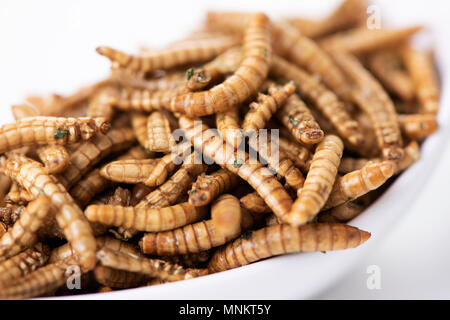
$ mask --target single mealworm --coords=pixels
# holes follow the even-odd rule
[[[128,68],[132,70],[148,72],[163,69],[167,69],[173,67],[195,62],[208,61],[227,49],[236,45],[239,43],[239,39],[231,36],[222,36],[212,39],[194,40],[172,47],[166,49],[162,49],[146,56],[140,56],[130,55],[115,49],[103,46],[96,49],[98,53],[105,56],[113,62],[118,63],[121,67]]]
[[[415,50],[410,46],[404,46],[401,51],[404,63],[412,80],[418,100],[420,104],[420,113],[426,113],[437,114],[439,107],[439,97],[440,93],[438,77],[434,68],[433,57],[432,53]]]
[[[120,68],[118,69],[113,69],[112,72],[115,81],[123,87],[129,87],[141,89],[145,89],[151,91],[169,90],[174,89],[186,83],[186,73],[183,71],[177,71],[164,73],[161,77],[156,78],[152,78],[148,80],[139,78],[133,75],[128,75],[129,69]]]
[[[344,174],[349,173],[353,171],[358,170],[362,168],[370,161],[374,161],[374,159],[362,158],[343,157],[341,160],[338,170],[339,173],[343,173]]]
[[[244,151],[242,155],[234,152],[228,152],[224,142],[220,136],[203,124],[199,125],[193,120],[184,116],[179,118],[180,128],[184,129],[185,136],[193,143],[194,147],[202,151],[207,156],[214,160],[220,166],[238,175],[252,186],[265,200],[268,205],[276,214],[281,216],[286,214],[290,209],[292,205],[292,200],[289,195],[273,175],[270,170],[254,159],[250,160],[248,154]]]
[[[192,186],[191,190],[188,192],[189,196],[189,203],[195,206],[202,206],[206,205],[210,203],[221,194],[225,192],[230,190],[237,185],[240,180],[239,176],[225,169],[220,169],[210,174],[204,174],[200,175]]]
[[[339,99],[333,91],[329,90],[324,86],[314,77],[298,67],[279,57],[274,56],[271,72],[272,76],[292,79],[295,83],[300,93],[312,101],[317,108],[333,126],[342,137],[354,146],[358,146],[363,143],[364,137],[357,123],[350,115],[345,108],[343,103]],[[297,141],[306,142],[302,140],[298,140],[298,136],[295,136]],[[283,123],[287,122],[284,119]]]
[[[309,109],[304,102],[300,99],[298,95],[294,94],[289,97],[284,105],[277,111],[277,117],[283,124],[291,132],[293,137],[298,141],[308,144],[315,144],[320,142],[324,138],[324,133],[312,115]]]
[[[252,131],[256,131],[265,128],[267,122],[277,110],[281,108],[286,101],[295,91],[295,86],[292,81],[281,87],[273,86],[269,87],[269,95],[262,94],[258,94],[257,102],[252,102],[250,105],[250,109],[243,121],[242,126],[244,133],[248,135]]]
[[[325,251],[342,250],[359,246],[370,238],[370,233],[348,225],[342,224],[315,223],[306,225],[299,227],[295,227],[284,224],[279,224],[263,228],[244,235],[227,245],[221,248],[215,252],[208,265],[209,272],[217,272],[239,267],[266,258],[282,254],[300,252]]]
[[[19,253],[24,249],[33,245],[37,240],[36,232],[41,226],[48,215],[51,203],[49,198],[45,196],[39,196],[37,199],[29,203],[25,210],[21,215],[12,228],[0,238],[0,257],[4,257],[9,258]]]
[[[63,231],[65,236],[79,254],[79,260],[81,264],[85,269],[89,270],[93,268],[96,262],[95,257],[95,240],[88,222],[84,216],[82,211],[70,196],[62,184],[56,182],[46,171],[41,164],[22,155],[18,154],[8,154],[8,158],[0,157],[0,170],[18,181],[21,185],[37,197],[42,194],[47,196],[51,199],[52,205],[52,210],[55,214],[56,221]]]
[[[414,98],[415,93],[411,77],[402,65],[402,61],[400,55],[398,55],[396,51],[390,50],[384,50],[375,52],[368,57],[368,65],[371,70],[388,90],[404,100],[410,100]]]
[[[289,159],[299,168],[305,173],[307,173],[310,167],[312,156],[311,152],[306,148],[294,142],[292,142],[282,137],[279,137],[278,142],[280,148]]]
[[[272,210],[268,207],[263,198],[261,198],[257,192],[252,192],[240,198],[240,202],[243,208],[244,208],[251,212],[251,213],[262,214],[270,213],[271,211]]]
[[[143,159],[139,160],[131,159],[126,160],[119,160],[111,162],[107,164],[101,168],[100,173],[104,178],[117,182],[121,182],[130,184],[143,183],[147,180],[149,176],[155,168],[160,159]]]
[[[318,222],[326,222],[330,223],[345,222],[349,221],[357,216],[366,209],[366,206],[350,201],[333,208],[327,211],[320,213],[318,217]]]
[[[147,116],[146,114],[139,112],[132,112],[131,115],[131,125],[134,131],[136,138],[138,141],[140,145],[149,150],[148,147],[147,123],[148,114]]]
[[[154,189],[142,184],[136,184],[133,188],[130,200],[130,204],[131,206],[135,206],[146,196]]]
[[[370,118],[374,128],[378,145],[382,151],[384,158],[388,160],[396,160],[401,159],[403,155],[401,134],[394,106],[390,98],[378,82],[361,64],[356,57],[346,53],[336,51],[333,56],[339,65],[353,82],[357,86],[352,93],[355,101]]]
[[[48,169],[49,173],[59,173],[65,170],[69,164],[69,160],[70,156],[65,147],[60,145],[47,145],[37,149],[36,152],[40,159],[43,163],[46,168]]]
[[[399,124],[402,132],[408,139],[421,141],[432,134],[437,130],[438,126],[435,115],[431,114],[413,114],[409,115],[399,115],[398,118]]]
[[[151,259],[140,257],[132,257],[103,248],[96,254],[102,265],[116,269],[139,273],[169,281],[176,281],[188,279],[208,274],[205,269],[185,269],[178,265],[169,263],[169,262],[157,259]]]
[[[400,29],[370,29],[365,26],[356,28],[332,35],[321,40],[320,43],[321,47],[331,48],[344,51],[353,54],[359,54],[366,53],[394,45],[398,44],[407,39],[422,28],[421,26],[416,26]]]
[[[27,249],[0,263],[0,287],[2,287],[6,284],[13,282],[17,279],[21,278],[30,273],[34,271],[38,268],[44,265],[47,261],[49,257],[49,248],[41,244],[37,244],[32,248]]]
[[[318,21],[299,18],[288,19],[291,24],[298,28],[303,35],[313,39],[325,36],[346,29],[354,27],[366,17],[366,0],[346,0],[326,18]]]
[[[82,143],[70,156],[70,161],[71,165],[62,173],[55,175],[62,184],[68,189],[74,185],[97,163],[103,158],[111,154],[125,149],[131,146],[135,141],[135,136],[131,128],[123,128],[121,129],[112,129],[106,135],[100,134],[96,135],[93,139]]]
[[[94,118],[99,117],[106,119],[107,121],[111,121],[113,117],[114,111],[112,103],[113,99],[118,96],[118,89],[114,87],[105,87],[98,92],[91,100],[89,103],[87,116]]]
[[[343,151],[343,143],[339,137],[332,135],[327,135],[321,143],[317,147],[311,163],[310,169],[308,173],[303,187],[290,212],[284,216],[280,216],[281,220],[295,226],[304,224],[312,220],[319,212],[322,207],[325,203],[332,190]]]
[[[254,94],[265,79],[268,73],[271,61],[272,51],[270,43],[270,22],[266,15],[260,13],[253,16],[250,20],[248,26],[245,31],[242,60],[237,70],[223,82],[206,91],[190,93],[174,97],[166,107],[171,111],[183,113],[189,116],[202,116],[225,111],[240,104]]]
[[[213,202],[211,208],[211,219],[215,225],[217,232],[222,233],[227,239],[230,235],[232,236],[241,231],[241,209],[239,199],[229,194],[223,194],[217,199]]]
[[[96,281],[100,284],[104,286],[115,288],[131,288],[136,287],[150,278],[146,275],[138,273],[125,271],[98,265],[93,271]]]
[[[216,114],[216,126],[219,133],[225,141],[231,145],[236,149],[240,146],[243,140],[244,136],[239,124],[239,107],[234,107],[226,111]]]
[[[381,162],[368,162],[362,169],[353,171],[341,177],[337,178],[329,197],[326,203],[323,207],[324,210],[334,207],[357,198],[379,187],[383,184],[394,174],[395,168],[395,164],[390,161],[385,161]]]
[[[0,153],[26,146],[52,144],[56,144],[61,145],[89,139],[98,133],[104,133],[108,131],[110,127],[109,123],[100,118],[95,119],[89,118],[68,118],[46,117],[32,117],[30,118],[25,118],[14,123],[3,125],[0,129]]]
[[[85,215],[90,221],[97,222],[107,225],[134,229],[139,231],[156,232],[174,229],[205,218],[207,211],[205,207],[195,207],[186,202],[177,205],[161,208],[144,208],[128,207],[117,205],[91,205],[86,208]]]
[[[167,116],[164,112],[157,111],[153,111],[148,117],[147,122],[147,148],[152,151],[168,153],[173,149],[176,143],[172,135],[172,131],[171,129],[169,120]]]

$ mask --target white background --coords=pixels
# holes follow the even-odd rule
[[[209,9],[234,9],[261,10],[275,17],[290,15],[313,16],[326,15],[336,5],[336,1],[167,1],[10,1],[0,0],[0,122],[5,123],[12,119],[9,108],[11,104],[20,103],[27,93],[68,93],[80,86],[100,79],[108,73],[109,61],[95,53],[95,48],[100,45],[107,45],[129,51],[135,50],[140,46],[157,47],[179,38],[202,23],[204,14]],[[444,158],[435,160],[437,167],[412,208],[396,223],[383,241],[343,279],[316,297],[326,299],[369,298],[450,298],[450,216],[449,207],[450,148],[443,146],[446,150]],[[391,25],[400,25],[446,21],[449,10],[448,1],[376,1],[380,6],[383,19]],[[377,265],[381,268],[382,290],[368,290],[366,286],[366,268],[370,265]],[[445,27],[432,31],[449,34],[448,22]],[[426,43],[433,44],[432,32],[428,32]]]

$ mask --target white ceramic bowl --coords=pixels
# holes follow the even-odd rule
[[[195,279],[161,285],[106,293],[67,297],[63,299],[220,299],[289,299],[310,298],[331,285],[345,273],[358,260],[370,251],[397,220],[407,211],[414,199],[420,195],[421,187],[440,158],[443,151],[441,147],[449,136],[448,132],[449,110],[449,62],[444,59],[450,52],[450,48],[445,14],[446,10],[438,8],[446,4],[441,3],[425,8],[423,1],[377,1],[380,5],[382,15],[399,25],[405,25],[419,22],[431,27],[442,81],[441,109],[439,115],[440,130],[423,144],[421,149],[422,159],[399,177],[391,187],[368,209],[350,224],[372,233],[371,239],[359,248],[350,250],[322,253],[293,254],[273,258],[236,269]],[[229,9],[261,9],[270,13],[272,8],[279,13],[292,14],[302,12],[290,10],[290,3],[285,1],[274,3],[270,1],[247,2],[243,4],[236,1],[226,4],[222,3],[217,7]],[[306,2],[309,12],[317,12],[320,5],[316,2]],[[295,4],[295,8],[301,8],[302,2]],[[427,18],[423,18],[424,12],[428,12]],[[183,5],[179,3],[181,11]],[[204,4],[210,8],[211,4]],[[4,120],[8,121],[10,116]]]

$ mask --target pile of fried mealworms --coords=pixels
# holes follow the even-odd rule
[[[366,4],[364,0],[346,0],[332,13],[321,21],[296,18],[272,21],[263,13],[209,12],[203,28],[162,49],[142,49],[136,56],[103,46],[96,51],[111,61],[111,73],[108,78],[69,95],[29,96],[23,104],[11,106],[16,122],[0,126],[0,298],[10,299],[98,292],[153,285],[193,278],[242,266],[270,257],[290,253],[339,250],[357,247],[370,238],[370,233],[346,224],[373,203],[397,175],[420,159],[419,144],[437,129],[439,86],[432,53],[414,48],[410,40],[422,27],[369,29],[366,24]],[[77,279],[79,286],[69,286]]]

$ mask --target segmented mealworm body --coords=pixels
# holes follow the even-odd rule
[[[270,213],[271,209],[268,207],[263,198],[261,198],[257,192],[252,192],[240,198],[240,202],[243,208],[244,208],[253,213],[261,214]]]
[[[243,47],[243,58],[237,70],[222,83],[206,91],[190,93],[173,98],[167,107],[170,111],[183,113],[189,116],[202,116],[225,111],[243,102],[253,94],[254,94],[265,79],[268,73],[271,61],[272,51],[270,43],[270,26],[269,19],[263,14],[255,14],[250,20],[245,32]]]
[[[59,181],[68,189],[80,180],[81,180],[84,174],[88,172],[91,168],[103,158],[111,154],[125,149],[131,146],[135,142],[135,137],[132,129],[126,128],[119,129],[112,129],[106,135],[99,134],[92,139],[81,144],[70,156],[70,161],[71,165],[62,173],[56,175]]]
[[[99,117],[106,119],[107,121],[111,121],[113,117],[114,111],[112,103],[113,99],[118,96],[118,89],[115,87],[107,87],[100,90],[93,98],[89,103],[87,116],[94,118]]]
[[[295,227],[284,224],[279,224],[263,228],[253,232],[249,235],[243,236],[215,252],[208,265],[209,272],[217,272],[239,267],[266,258],[282,254],[298,252],[325,251],[342,250],[359,246],[370,238],[370,233],[358,229],[354,227],[342,224],[335,224],[321,223],[319,224],[309,224],[299,227]]]
[[[5,196],[8,191],[10,187],[11,182],[10,178],[2,174],[0,174],[0,206],[3,206],[5,203]],[[0,220],[1,218],[2,214],[0,212]]]
[[[402,146],[402,139],[395,109],[393,104],[390,98],[377,81],[373,77],[360,63],[357,58],[349,54],[342,52],[334,52],[333,56],[339,65],[354,83],[356,87],[352,93],[355,101],[370,118],[374,128],[378,145],[382,151],[384,158],[388,160],[396,160],[401,159],[403,155]]]
[[[207,274],[207,271],[203,269],[184,269],[183,267],[158,259],[151,259],[129,256],[106,249],[102,249],[96,254],[103,266],[111,267],[116,269],[139,273],[169,281],[176,281],[188,279],[200,276]]]
[[[0,239],[0,257],[10,257],[19,253],[24,249],[33,245],[37,240],[36,232],[41,226],[48,215],[51,203],[49,198],[45,196],[40,196],[34,201],[30,202],[26,209],[21,215],[18,221],[16,221],[13,227],[5,234]]]
[[[95,240],[88,222],[85,218],[83,213],[67,192],[62,184],[55,182],[55,179],[47,174],[46,170],[37,162],[18,154],[9,154],[7,159],[4,157],[0,158],[0,170],[4,173],[14,178],[25,188],[37,197],[42,194],[46,195],[51,199],[52,205],[52,212],[55,212],[55,218],[68,240],[79,254],[79,260],[82,266],[86,269],[92,269],[96,263],[95,256]]]
[[[117,63],[122,67],[146,72],[160,70],[195,62],[208,61],[227,49],[236,45],[239,43],[239,39],[231,36],[222,36],[211,39],[196,40],[188,41],[182,44],[155,52],[146,56],[136,56],[127,54],[118,50],[103,46],[96,49],[98,53],[107,57],[113,62]]]
[[[434,68],[433,57],[432,53],[418,51],[409,46],[402,48],[402,55],[404,63],[411,77],[420,105],[420,113],[426,113],[437,114],[439,107],[439,97],[440,93],[438,81],[438,77]]]
[[[49,173],[59,173],[65,170],[69,164],[69,160],[70,156],[65,147],[60,145],[48,145],[37,149],[36,152],[40,159],[44,164],[44,166],[48,169]]]
[[[285,127],[289,129],[293,136],[297,141],[309,144],[315,144],[319,142],[323,139],[324,134],[320,127],[312,115],[309,109],[303,101],[295,94],[294,94],[288,98],[285,104],[281,107],[277,113],[277,118],[282,122]]]
[[[312,220],[317,214],[325,203],[332,190],[333,185],[335,180],[340,161],[343,151],[343,143],[339,137],[332,135],[327,135],[321,143],[317,147],[312,160],[311,166],[302,189],[290,212],[284,216],[279,217],[281,220],[295,226],[304,224]]]
[[[238,175],[252,186],[265,200],[268,205],[276,214],[281,216],[287,213],[290,209],[292,205],[292,200],[286,191],[267,168],[255,160],[249,161],[247,153],[243,153],[242,158],[240,154],[227,152],[225,144],[221,137],[211,130],[205,125],[196,125],[193,120],[186,117],[180,117],[180,127],[184,129],[185,136],[190,139],[194,146],[199,149],[207,156],[213,159],[220,166]]]
[[[199,176],[188,193],[189,193],[189,203],[195,206],[202,206],[206,205],[210,203],[221,194],[229,190],[238,184],[240,178],[235,174],[225,169],[220,169],[217,171],[207,175],[203,174]]]
[[[211,218],[214,224],[217,231],[222,233],[226,238],[229,235],[234,235],[241,231],[241,209],[239,199],[229,194],[222,194],[218,199],[213,202],[211,209]]]
[[[149,117],[145,114],[140,112],[132,112],[131,115],[131,124],[134,131],[136,137],[140,145],[147,149],[148,147],[147,123],[147,118]]]
[[[436,118],[433,114],[412,114],[410,115],[399,115],[398,119],[402,133],[408,138],[412,140],[417,140],[421,141],[435,132],[438,128],[438,124]]]
[[[143,274],[121,270],[119,270],[99,265],[93,270],[96,281],[101,284],[108,287],[117,288],[131,288],[136,287],[146,281],[149,277]]]
[[[404,100],[409,100],[413,99],[415,94],[412,81],[406,70],[403,68],[401,58],[394,50],[384,50],[376,52],[369,56],[368,63],[370,69],[388,90]]]
[[[130,159],[128,160],[119,160],[106,164],[100,171],[100,173],[103,177],[113,181],[134,184],[146,181],[155,168],[156,164],[161,160],[157,159],[146,159],[138,160]]]
[[[34,271],[38,268],[44,265],[47,261],[49,257],[49,249],[41,244],[37,244],[32,248],[27,249],[11,258],[0,263],[0,287],[2,287],[6,284],[13,282],[17,279],[21,278],[30,273]],[[1,288],[0,292],[3,290]]]
[[[340,164],[338,169],[339,173],[343,173],[345,174],[362,168],[372,159],[365,158],[361,158],[343,157],[341,160]]]
[[[370,29],[365,26],[353,29],[340,33],[335,34],[320,41],[320,44],[324,47],[340,50],[354,54],[358,54],[370,52],[400,43],[407,39],[422,28],[421,26],[416,26],[400,29]]]
[[[130,204],[131,206],[135,206],[147,195],[154,189],[142,184],[136,184],[133,188],[130,200]]]
[[[172,131],[170,125],[169,119],[165,113],[158,111],[153,111],[148,118],[147,123],[147,137],[148,141],[147,148],[151,150],[151,151],[169,153],[176,144],[172,135]]]
[[[104,133],[109,129],[110,125],[102,119],[82,118],[66,118],[44,117],[34,117],[23,119],[10,124],[3,125],[0,129],[0,153],[26,146],[52,144],[64,144],[73,143],[89,139],[97,133]]]
[[[279,137],[278,142],[280,148],[289,159],[306,174],[309,171],[312,155],[310,151],[304,147],[281,137]]]
[[[199,220],[205,217],[207,212],[206,207],[195,207],[186,202],[172,206],[161,208],[142,208],[128,207],[116,205],[90,205],[85,211],[85,215],[90,221],[97,222],[108,225],[134,229],[140,231],[156,232],[174,229]]]
[[[351,172],[341,177],[337,178],[329,197],[326,203],[323,207],[324,210],[334,207],[347,201],[355,199],[379,187],[389,179],[394,174],[395,164],[389,161],[382,161],[384,162],[367,163],[362,169]]]
[[[395,171],[396,174],[406,169],[412,165],[414,163],[420,159],[420,152],[418,143],[415,141],[411,141],[404,149],[405,153],[404,157],[400,160],[396,162],[396,166]]]
[[[219,133],[225,141],[231,145],[236,149],[242,143],[243,137],[243,133],[240,127],[239,122],[239,110],[236,106],[227,111],[216,114],[216,126]]]
[[[130,69],[123,68],[113,69],[113,74],[114,80],[118,82],[122,87],[129,87],[141,89],[145,89],[151,91],[169,90],[174,89],[183,85],[186,81],[186,74],[184,71],[180,71],[168,72],[157,78],[152,78],[148,80],[137,77],[133,74],[129,74]]]
[[[268,121],[277,110],[281,108],[286,101],[295,91],[295,85],[291,82],[290,82],[282,87],[277,87],[273,86],[269,88],[269,95],[259,94],[257,100],[257,102],[250,103],[250,109],[244,118],[242,126],[244,133],[248,134],[252,131],[257,131],[265,127]]]
[[[298,67],[279,57],[275,56],[273,60],[273,64],[271,70],[271,74],[277,77],[292,79],[296,84],[299,91],[306,97],[311,100],[320,111],[329,121],[341,136],[353,145],[358,146],[363,143],[364,137],[356,121],[352,118],[334,92],[328,89],[320,83],[317,79]],[[299,105],[297,99],[291,97],[290,100],[297,102],[293,105]],[[293,136],[299,141],[306,143],[303,139],[299,140],[298,134]],[[289,119],[281,119],[285,125],[290,120]],[[294,121],[298,119],[294,118]]]

